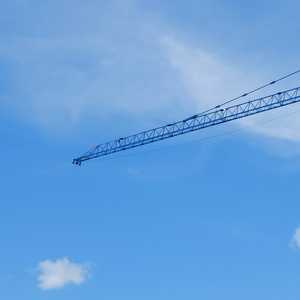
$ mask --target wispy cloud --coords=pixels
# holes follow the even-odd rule
[[[185,39],[181,29],[170,25],[159,12],[149,12],[138,7],[135,1],[119,0],[105,5],[95,2],[90,5],[80,1],[75,5],[61,4],[55,23],[51,16],[56,15],[56,7],[39,5],[31,8],[43,20],[41,29],[31,25],[25,31],[9,32],[0,39],[0,55],[12,70],[10,79],[14,92],[8,97],[3,96],[0,101],[26,118],[52,130],[69,127],[96,119],[99,126],[105,126],[116,116],[133,119],[137,122],[144,122],[143,126],[154,126],[150,123],[155,119],[155,125],[160,125],[161,119],[167,122],[198,113],[224,101],[229,100],[276,78],[264,71],[254,73],[254,69],[246,65],[238,64],[222,54],[218,48],[215,52],[201,44],[201,37],[190,37]],[[268,124],[250,129],[258,134],[300,143],[300,123],[295,117],[275,122],[272,126]],[[265,119],[265,115],[249,119],[241,120],[239,124],[248,126]],[[283,110],[272,112],[273,117],[279,116]]]
[[[105,122],[105,116],[109,114],[118,115],[133,114],[137,115],[162,110],[167,111],[174,106],[171,100],[175,93],[176,88],[171,84],[172,78],[169,74],[158,39],[147,14],[138,13],[129,1],[117,1],[113,4],[104,6],[95,4],[91,6],[77,3],[75,7],[69,7],[67,12],[62,7],[60,13],[66,17],[57,18],[55,25],[52,19],[46,18],[49,13],[39,7],[37,13],[44,15],[43,26],[37,34],[36,29],[32,27],[32,35],[25,32],[14,33],[2,39],[0,50],[0,56],[7,61],[14,73],[12,79],[15,92],[14,98],[4,99],[0,102],[5,102],[24,116],[42,125],[54,128],[70,125],[92,116],[102,117],[99,122]]]
[[[170,63],[178,73],[185,89],[190,98],[186,103],[198,113],[205,109],[209,109],[215,105],[220,104],[250,91],[276,79],[271,75],[263,74],[258,78],[252,74],[253,68],[244,73],[243,70],[232,62],[226,60],[204,50],[199,46],[193,46],[183,42],[170,36],[166,36],[162,38],[162,43],[165,47],[166,55]],[[252,127],[247,129],[257,134],[298,143],[300,143],[300,122],[296,115],[290,113],[295,111],[295,107],[285,107],[284,109],[272,111],[268,114],[257,115],[253,117],[239,120],[236,123],[243,127]],[[232,103],[232,105],[271,94],[280,90],[280,86],[272,90],[268,89],[264,90],[260,93],[251,95],[251,98],[243,98],[236,102]],[[276,119],[285,115],[286,117],[277,122],[261,124],[258,126],[252,126],[267,120]]]
[[[298,249],[299,251],[300,247],[300,226],[297,228],[296,228],[295,232],[291,240],[290,245],[293,249]]]
[[[46,260],[41,262],[40,261],[36,270],[42,273],[38,277],[38,281],[40,281],[39,287],[45,290],[54,289],[58,289],[63,287],[67,284],[72,283],[78,285],[82,283],[87,279],[90,278],[89,270],[91,265],[88,263],[80,264],[72,263],[66,258],[61,258],[63,259],[58,259],[54,262],[50,260]]]
[[[133,174],[139,174],[139,170],[136,169],[132,167],[131,166],[128,170],[128,173]]]
[[[239,82],[240,75],[237,68],[225,62],[212,53],[204,50],[199,46],[193,46],[170,35],[161,37],[161,42],[164,48],[166,56],[169,62],[171,67],[175,69],[179,76],[180,81],[182,82],[186,92],[194,101],[193,106],[199,110],[209,108],[215,104],[218,104],[234,94],[231,92],[233,83]],[[235,90],[238,91],[240,87]],[[186,102],[190,105],[189,101]]]
[[[224,97],[224,88],[238,78],[235,69],[199,47],[193,47],[180,40],[176,33],[176,28],[171,28],[163,18],[140,9],[129,1],[117,1],[112,5],[107,5],[99,10],[103,12],[99,17],[97,9],[82,4],[69,10],[66,18],[59,18],[53,27],[53,20],[48,20],[46,14],[41,34],[26,35],[22,32],[7,36],[0,47],[0,55],[10,61],[14,66],[14,85],[19,94],[9,104],[18,109],[22,114],[41,124],[52,128],[69,125],[90,117],[102,117],[99,122],[105,122],[105,115],[133,115],[136,119],[151,115],[163,115],[171,120],[205,108]],[[40,8],[41,15],[46,13]],[[61,15],[65,10],[61,8]]]

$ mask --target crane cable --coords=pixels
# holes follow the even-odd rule
[[[245,93],[242,95],[225,102],[216,106],[216,107],[209,109],[197,115],[198,116],[200,116],[210,111],[215,109],[232,102],[244,97],[255,92],[264,88],[270,85],[272,85],[282,80],[287,78],[300,72],[300,69],[296,71],[278,79],[271,82],[253,90],[249,92]]]
[[[191,118],[195,118],[200,116],[210,111],[220,107],[223,105],[230,103],[248,95],[253,93],[266,87],[270,85],[272,85],[280,81],[296,74],[300,72],[300,69],[280,78],[262,86],[251,91],[242,95],[225,102],[213,108],[207,110],[201,113],[191,117]],[[149,151],[149,152],[162,150],[165,149],[175,147],[177,146],[170,146],[172,147],[168,147],[160,149]],[[232,131],[233,132],[241,130],[255,126],[256,125],[252,125],[241,129],[239,129]],[[215,136],[202,139],[203,140],[208,139],[222,135],[230,133],[232,132],[228,132],[229,133],[226,133]],[[264,122],[258,124],[260,124],[265,123],[270,121],[266,121]],[[141,154],[144,153],[148,153],[146,152],[142,152]],[[130,155],[124,155],[127,156],[132,156]],[[194,142],[190,142],[188,143],[192,143]],[[120,156],[123,157],[125,156]]]
[[[176,148],[184,146],[191,144],[202,142],[208,140],[214,139],[219,137],[245,130],[267,123],[280,119],[299,113],[300,113],[300,110],[299,110],[289,113],[264,121],[247,126],[243,127],[233,130],[218,134],[199,139],[192,141],[187,142],[160,148],[141,152],[118,156],[114,157],[104,158],[100,160],[96,161],[92,160],[88,160],[85,162],[90,163],[101,162],[107,160],[111,160],[141,155],[149,153],[157,152],[170,149],[172,148]]]

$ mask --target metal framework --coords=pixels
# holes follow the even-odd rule
[[[73,160],[73,164],[80,165],[84,161],[99,157],[140,146],[176,136],[212,126],[220,124],[262,112],[295,103],[300,101],[300,87],[281,92],[261,98],[225,108],[219,105],[215,107],[213,112],[201,114],[197,114],[184,120],[132,135],[98,145],[83,155]]]

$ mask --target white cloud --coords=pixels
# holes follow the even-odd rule
[[[282,107],[271,112],[261,114],[248,118],[244,119],[239,122],[242,126],[252,126],[256,124],[262,123],[258,126],[251,127],[251,131],[254,133],[262,136],[274,138],[278,140],[289,141],[295,143],[295,145],[300,143],[300,133],[299,110],[299,106],[293,104],[286,107]],[[291,153],[295,154],[300,152],[295,149]],[[267,120],[274,120],[271,122],[263,123]],[[278,145],[280,148],[284,149],[284,143],[282,146]],[[284,151],[284,153],[288,153],[288,151]]]
[[[128,170],[129,173],[132,174],[139,174],[139,171],[136,169],[132,167],[131,166]]]
[[[194,99],[193,104],[194,108],[199,110],[196,112],[210,108],[215,104],[218,104],[226,100],[231,96],[236,96],[232,92],[232,85],[240,81],[239,79],[240,75],[237,69],[229,64],[224,62],[211,53],[202,49],[198,46],[192,46],[171,36],[163,36],[161,41],[170,64],[178,73],[186,92],[190,98]],[[188,105],[191,105],[190,101],[186,101]],[[236,93],[241,88],[236,88]]]
[[[292,238],[290,244],[291,247],[295,249],[296,248],[300,249],[300,225],[297,229],[296,227],[295,233]]]
[[[141,9],[132,1],[123,0],[105,4],[94,2],[90,6],[81,1],[74,6],[63,4],[59,10],[60,16],[53,21],[57,8],[51,5],[45,9],[41,6],[33,7],[43,20],[43,26],[37,30],[35,26],[24,32],[10,32],[0,40],[0,56],[8,61],[12,81],[6,86],[12,86],[14,91],[8,99],[0,98],[0,102],[21,114],[26,118],[56,132],[62,128],[70,128],[85,121],[106,129],[111,122],[116,119],[135,120],[135,124],[141,122],[150,128],[164,122],[176,121],[207,109],[240,95],[284,75],[274,76],[273,69],[270,72],[241,63],[237,63],[230,58],[223,55],[219,48],[213,53],[202,44],[201,36],[193,37],[177,28],[171,28],[158,12],[151,12]],[[300,121],[294,116],[279,121],[262,125],[249,129],[257,134],[300,143]],[[266,113],[235,122],[244,127],[266,120]],[[270,113],[271,118],[284,114],[284,108]]]
[[[72,283],[78,285],[84,282],[88,278],[90,277],[89,271],[90,267],[89,263],[80,264],[72,263],[66,258],[58,259],[54,262],[50,260],[46,260],[41,262],[40,261],[36,270],[43,273],[37,277],[40,282],[39,287],[44,290],[53,289],[57,289],[61,288],[67,284]]]
[[[106,116],[117,115],[131,116],[136,119],[142,119],[150,116],[154,119],[162,117],[167,122],[186,117],[186,115],[207,108],[225,96],[224,88],[231,86],[228,82],[233,82],[238,77],[235,70],[199,47],[193,47],[178,39],[175,28],[171,28],[156,14],[140,9],[127,1],[118,1],[113,5],[105,5],[99,17],[96,3],[90,7],[86,5],[67,10],[67,19],[58,17],[56,25],[45,16],[42,29],[39,34],[25,35],[13,35],[3,41],[0,47],[0,55],[14,64],[14,85],[19,94],[16,98],[7,102],[15,108],[19,109],[24,116],[44,126],[52,128],[68,126],[80,122],[85,118],[96,117],[98,121],[105,123]],[[62,15],[66,12],[61,8]]]
[[[37,14],[44,14],[43,26],[37,35],[32,27],[32,34],[14,33],[1,39],[0,56],[6,59],[14,73],[11,78],[15,93],[13,98],[8,99],[2,98],[2,102],[25,117],[42,125],[54,129],[68,126],[96,116],[98,121],[104,123],[107,115],[133,115],[142,117],[151,111],[169,111],[174,105],[174,96],[177,89],[173,83],[157,38],[157,34],[148,21],[147,13],[138,12],[128,1],[117,1],[116,3],[104,5],[96,3],[91,6],[81,3],[74,7],[68,6],[67,10],[60,8],[60,14],[67,18],[57,18],[56,22],[47,18],[48,13],[40,8]]]
[[[170,63],[177,71],[188,95],[191,99],[185,103],[197,113],[215,106],[248,92],[274,80],[285,74],[281,74],[276,77],[272,74],[268,74],[265,72],[259,76],[253,74],[254,69],[244,71],[233,63],[219,58],[211,53],[205,51],[198,46],[192,46],[182,42],[174,37],[167,36],[162,39],[162,44],[164,45],[167,57]],[[248,130],[257,134],[282,140],[300,143],[300,122],[296,115],[292,113],[300,109],[295,105],[291,105],[283,108],[236,121],[235,123],[242,127],[251,127]],[[285,86],[281,82],[269,88],[253,94],[247,98],[242,98],[230,105],[233,105],[281,91],[295,86]],[[275,119],[280,118],[280,120],[255,126],[252,125],[262,123],[267,120]]]

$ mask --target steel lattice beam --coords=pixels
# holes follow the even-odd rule
[[[81,165],[81,162],[102,156],[129,149],[151,143],[201,129],[241,118],[298,102],[300,101],[300,87],[250,101],[226,108],[216,106],[214,111],[208,113],[195,115],[181,121],[156,128],[122,138],[95,146],[94,148],[83,155],[73,160],[73,164]]]

